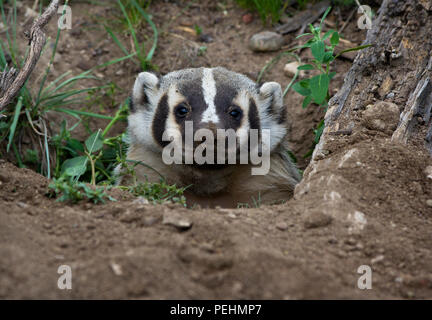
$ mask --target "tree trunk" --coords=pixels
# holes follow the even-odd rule
[[[431,169],[431,162],[428,153],[432,151],[432,122],[431,118],[432,96],[432,0],[385,0],[379,11],[379,15],[373,22],[373,28],[368,31],[365,44],[373,44],[370,48],[364,50],[359,53],[346,77],[342,89],[331,99],[325,118],[326,127],[310,163],[305,171],[303,181],[296,187],[295,198],[301,199],[307,209],[315,210],[338,219],[348,220],[350,232],[362,230],[368,223],[364,211],[371,210],[370,204],[365,202],[377,201],[380,205],[387,205],[389,210],[397,209],[388,203],[394,198],[381,188],[394,186],[398,190],[417,188],[419,198],[422,193],[421,174]],[[413,188],[410,184],[417,181],[419,186]]]

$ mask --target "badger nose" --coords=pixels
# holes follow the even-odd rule
[[[208,129],[213,132],[213,133],[216,137],[217,132],[217,128],[218,129],[216,124],[213,122],[209,122],[207,126],[207,130]]]

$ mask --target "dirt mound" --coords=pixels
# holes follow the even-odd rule
[[[332,219],[322,219],[317,209],[325,207],[322,200],[324,190],[308,190],[307,199],[293,200],[284,205],[270,206],[254,209],[232,209],[192,210],[173,205],[142,205],[119,191],[114,194],[118,201],[100,205],[85,203],[78,205],[60,203],[46,197],[47,179],[27,169],[19,169],[8,163],[1,162],[0,223],[0,297],[5,298],[233,298],[278,299],[317,298],[432,298],[432,279],[430,274],[432,239],[430,235],[432,211],[425,203],[432,194],[431,185],[423,171],[426,163],[432,163],[426,154],[386,143],[362,143],[355,148],[371,150],[369,157],[360,156],[344,162],[345,169],[339,170],[341,177],[357,185],[362,192],[358,204],[346,203],[347,207],[357,205],[368,221],[361,230],[353,229],[349,221],[336,216]],[[371,265],[373,273],[373,290],[361,290],[357,288],[358,275],[357,270],[360,265]],[[72,290],[61,290],[57,287],[58,267],[65,264],[72,268]],[[193,225],[184,231],[163,222],[169,219],[176,221],[177,214]],[[359,161],[367,166],[347,169]],[[365,170],[372,161],[379,169]],[[416,197],[420,188],[422,192],[420,197]]]

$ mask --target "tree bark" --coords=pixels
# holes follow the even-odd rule
[[[52,16],[57,12],[59,4],[59,0],[53,0],[44,13],[35,20],[30,30],[26,35],[29,40],[30,50],[22,69],[17,73],[14,68],[7,70],[0,74],[0,110],[7,106],[15,98],[19,91],[23,86],[30,75],[39,59],[44,45],[46,41],[46,36],[43,31],[44,26],[48,23]]]
[[[314,151],[311,162],[305,171],[303,180],[296,188],[294,198],[313,202],[317,194],[321,197],[320,210],[334,217],[352,221],[351,230],[361,230],[366,216],[360,211],[362,194],[361,183],[344,173],[343,168],[359,166],[379,150],[383,152],[392,144],[404,152],[414,146],[419,150],[425,146],[432,154],[432,121],[431,117],[432,99],[432,0],[385,0],[382,4],[378,16],[373,22],[373,28],[368,31],[365,43],[373,46],[358,53],[341,89],[330,101],[325,117],[325,128],[319,143]],[[357,171],[366,175],[372,170],[378,170],[378,164],[367,162],[368,167]],[[371,145],[380,146],[373,149]]]

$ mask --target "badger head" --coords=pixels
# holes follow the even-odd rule
[[[193,136],[204,129],[214,132],[215,144],[217,143],[219,129],[234,132],[239,137],[246,136],[253,128],[262,133],[265,129],[270,135],[268,148],[272,151],[278,146],[286,134],[286,109],[283,104],[281,86],[275,82],[269,82],[259,85],[243,75],[218,67],[216,68],[206,68],[186,69],[172,72],[162,77],[158,77],[154,73],[144,72],[139,74],[135,82],[130,102],[129,131],[131,143],[162,154],[163,150],[170,142],[164,137],[164,132],[176,133],[181,139],[177,141],[182,144],[181,150],[185,152],[185,140],[188,124],[193,124]],[[250,148],[247,139],[238,139],[235,147],[236,151]],[[208,169],[217,169],[218,165],[200,167]],[[193,144],[193,149],[199,147],[196,140]],[[221,147],[229,149],[229,144],[225,143]],[[193,165],[201,166],[194,161]],[[227,150],[226,155],[231,151]]]

